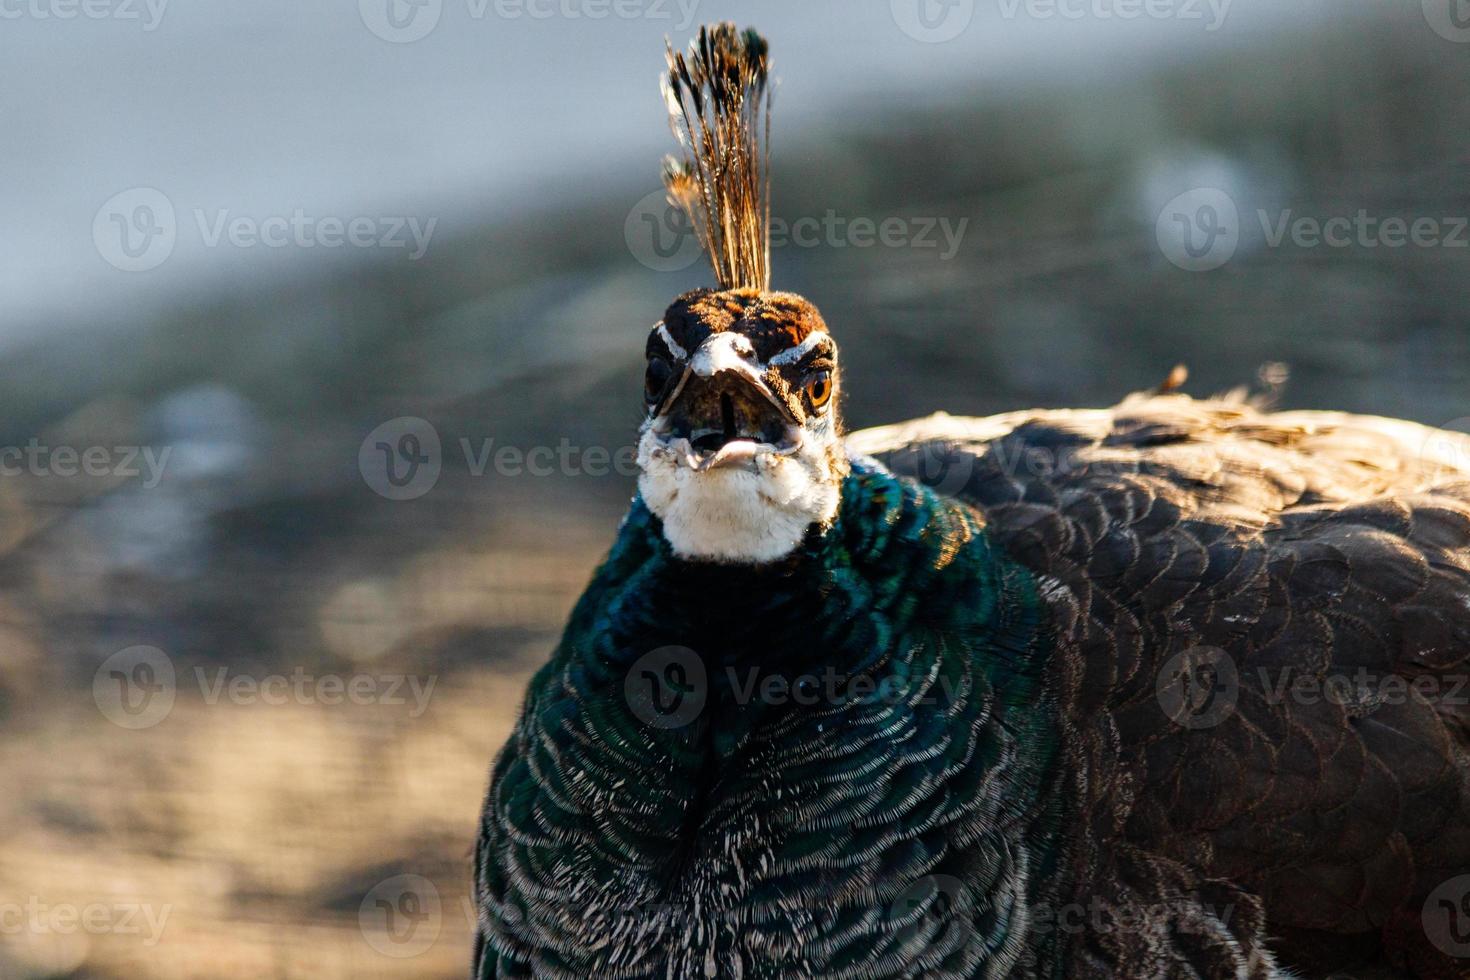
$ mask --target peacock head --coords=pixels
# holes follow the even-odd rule
[[[738,563],[765,563],[792,553],[813,526],[826,527],[836,514],[842,480],[848,471],[837,411],[838,376],[837,349],[815,305],[794,294],[742,288],[726,290],[700,289],[677,298],[648,337],[644,395],[648,412],[639,443],[640,490],[645,502],[663,522],[665,536],[676,553],[692,559]]]
[[[836,348],[816,307],[798,295],[770,291],[769,120],[770,97],[768,44],[756,31],[725,23],[702,28],[685,55],[669,46],[662,86],[672,128],[684,152],[665,161],[664,181],[670,201],[687,215],[712,265],[718,288],[695,290],[676,299],[648,337],[645,396],[648,412],[639,441],[640,491],[676,553],[695,560],[763,564],[791,554],[814,526],[824,528],[833,520],[847,469],[836,408],[839,385]]]

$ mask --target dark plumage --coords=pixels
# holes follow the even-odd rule
[[[610,557],[575,610],[562,647],[532,683],[523,718],[496,768],[478,855],[479,888],[491,950],[481,975],[567,977],[872,976],[878,963],[976,970],[994,951],[1010,960],[1025,948],[1005,903],[1028,898],[1055,860],[1049,846],[1032,848],[1026,838],[1050,839],[1051,809],[1037,799],[1053,775],[1055,735],[1033,706],[1042,696],[1041,605],[1031,577],[996,553],[973,514],[876,469],[859,469],[847,480],[839,523],[778,566],[744,567],[687,563],[673,557],[648,509],[635,503]],[[986,892],[951,895],[982,924],[943,936],[924,913],[936,875],[985,885]],[[741,691],[768,688],[769,679],[812,684],[815,704]],[[692,718],[671,698],[664,717],[647,699],[664,699],[671,665],[688,686]],[[894,685],[883,695],[859,677]],[[671,663],[648,655],[674,646]],[[644,686],[647,670],[659,670],[659,684]]]
[[[1391,420],[1312,412],[1263,414],[1244,404],[1170,396],[1131,400],[1108,412],[1029,412],[990,420],[934,419],[857,436],[856,445],[886,454],[897,470],[928,475],[983,511],[992,540],[1044,579],[1057,639],[1050,669],[1075,810],[1070,872],[1084,894],[1112,903],[1177,904],[1187,920],[1196,897],[1233,895],[1238,917],[1227,930],[1178,945],[1161,917],[1151,930],[1075,942],[1069,975],[1172,976],[1171,956],[1206,978],[1237,976],[1242,953],[1268,935],[1280,959],[1315,976],[1376,962],[1407,976],[1463,977],[1470,961],[1446,955],[1427,940],[1420,907],[1435,886],[1470,871],[1470,461],[1470,445],[1461,437]],[[1192,648],[1221,652],[1231,673],[1226,702],[1171,719],[1171,659]]]
[[[1107,410],[1026,412],[989,419],[939,417],[840,438],[838,351],[814,305],[747,283],[680,296],[649,335],[639,495],[547,665],[532,680],[521,719],[495,766],[476,849],[477,977],[1078,978],[1466,977],[1470,955],[1470,625],[1470,440],[1409,423],[1328,413],[1266,413],[1237,398],[1196,402],[1165,387]],[[746,64],[732,27],[700,41],[731,64]]]
[[[562,648],[534,682],[522,722],[496,768],[477,865],[496,975],[700,976],[863,976],[1267,977],[1273,957],[1314,977],[1375,962],[1392,976],[1463,977],[1465,966],[1427,941],[1419,908],[1435,886],[1470,869],[1470,712],[1453,692],[1470,659],[1470,478],[1444,451],[1463,444],[1413,424],[1324,413],[1262,414],[1246,405],[1170,396],[1129,401],[1110,411],[1025,413],[985,420],[940,417],[850,438],[975,509],[861,462],[846,480],[840,520],[780,567],[701,566],[672,559],[651,515],[636,503],[611,556],[575,612]],[[675,643],[697,652],[707,677],[697,718],[666,730],[646,725],[625,695],[627,669],[648,651]],[[908,677],[902,697],[803,705],[740,702],[728,678],[818,675],[829,666],[846,676]],[[1225,651],[1237,683],[1229,710],[1170,718],[1167,661],[1198,646]],[[1280,696],[1280,681],[1339,677],[1353,682],[1349,698]],[[1441,679],[1436,700],[1393,694],[1403,678]],[[953,881],[943,910],[923,905]],[[1133,928],[1094,928],[1121,917]]]

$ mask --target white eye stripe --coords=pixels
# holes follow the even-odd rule
[[[769,362],[769,366],[778,367],[797,362],[817,347],[828,335],[822,331],[813,331],[797,346],[781,352],[773,356]]]
[[[667,330],[664,322],[659,322],[656,326],[656,332],[666,345],[671,354],[677,359],[682,360],[687,359],[687,353],[682,346],[675,342]]]

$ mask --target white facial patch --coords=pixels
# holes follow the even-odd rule
[[[651,510],[663,521],[664,534],[676,554],[689,559],[731,563],[763,564],[786,557],[801,544],[811,524],[828,525],[836,514],[840,496],[840,474],[833,473],[828,444],[809,438],[792,454],[760,453],[744,466],[697,471],[664,444],[647,426],[639,442],[640,493]]]
[[[836,426],[830,416],[809,422],[799,436],[779,446],[746,441],[727,445],[716,454],[692,451],[688,437],[673,439],[663,418],[649,418],[639,440],[640,493],[651,510],[663,521],[664,535],[677,555],[690,559],[732,563],[762,564],[783,558],[799,547],[811,525],[828,525],[836,515],[846,458],[835,448]],[[765,382],[766,365],[761,363],[748,336],[727,330],[709,335],[689,357],[687,373],[665,403],[674,404],[689,378],[709,379],[720,373],[738,376],[771,402],[778,411],[785,411]],[[772,367],[797,362],[823,342],[827,334],[815,331],[800,344],[771,358]],[[657,330],[670,351],[682,358],[684,353],[660,323]]]

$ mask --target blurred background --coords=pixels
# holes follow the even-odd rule
[[[1198,395],[1248,385],[1294,407],[1341,408],[1470,429],[1470,101],[1470,7],[1462,0],[750,0],[237,0],[0,0],[0,400],[0,978],[461,977],[469,949],[468,862],[489,764],[513,721],[527,673],[543,661],[630,498],[644,336],[673,295],[710,280],[693,239],[658,192],[659,156],[673,148],[656,83],[666,34],[682,46],[702,22],[732,18],[768,34],[780,84],[774,113],[774,283],[816,301],[842,345],[853,427],[934,412],[982,414],[1030,406],[1106,405],[1188,363]]]

